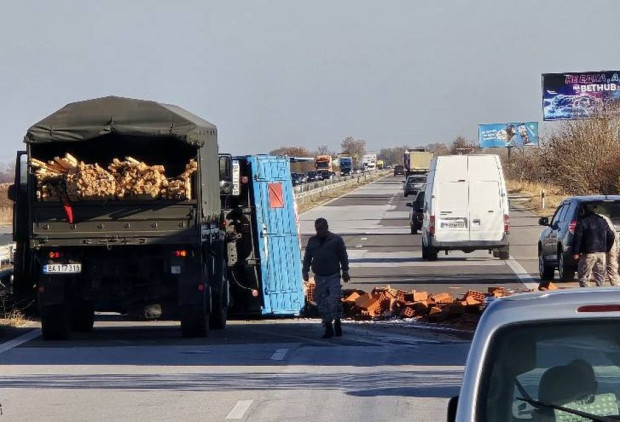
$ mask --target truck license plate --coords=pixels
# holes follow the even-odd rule
[[[463,221],[442,221],[441,223],[441,227],[444,228],[465,228],[465,222]]]
[[[82,270],[81,264],[77,263],[73,263],[69,264],[48,264],[43,266],[43,274],[58,274],[77,273],[81,273],[81,268]]]

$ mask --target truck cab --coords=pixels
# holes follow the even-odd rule
[[[617,329],[620,319],[620,291],[614,288],[582,288],[519,294],[497,299],[490,303],[480,319],[467,359],[459,396],[451,398],[448,407],[448,421],[468,422],[547,421],[617,420],[619,416],[618,398],[620,398],[620,336]]]

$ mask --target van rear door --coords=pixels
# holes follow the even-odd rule
[[[464,180],[452,182],[443,181],[437,183],[435,191],[435,208],[436,212],[435,219],[435,239],[439,242],[447,241],[452,242],[469,241],[469,231],[468,210],[469,206],[468,187],[468,183]]]
[[[471,182],[469,188],[469,197],[470,207],[469,211],[470,227],[470,241],[498,241],[502,239],[504,231],[503,210],[501,204],[499,183],[495,181],[482,181],[478,182]]]
[[[503,179],[498,158],[494,156],[484,155],[480,156],[469,156],[468,170],[469,180],[469,197],[470,241],[500,241],[504,234],[504,215],[508,212],[504,209],[501,195],[503,190]]]

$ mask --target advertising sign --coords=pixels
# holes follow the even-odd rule
[[[538,146],[538,122],[514,122],[512,123],[490,124],[482,124],[478,125],[479,144],[481,148],[517,147],[530,146]]]
[[[543,117],[544,121],[553,120],[588,118],[604,110],[605,106],[611,102],[620,100],[620,71],[602,71],[598,72],[565,73],[557,74],[542,74],[543,103]]]

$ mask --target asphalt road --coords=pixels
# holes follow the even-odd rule
[[[4,413],[0,421],[226,421],[428,421],[445,420],[447,399],[457,394],[469,342],[452,331],[430,331],[415,323],[391,322],[369,323],[345,321],[343,338],[323,340],[318,320],[288,319],[231,322],[226,330],[213,332],[209,339],[181,339],[177,322],[128,322],[114,316],[100,315],[92,333],[80,334],[65,342],[43,342],[37,328],[22,328],[19,338],[0,344],[0,401]],[[512,259],[504,262],[483,253],[451,254],[433,263],[421,261],[420,236],[408,234],[407,215],[400,179],[389,178],[364,187],[301,216],[304,239],[312,232],[314,218],[326,217],[334,231],[343,235],[350,253],[353,279],[349,286],[370,290],[373,286],[389,284],[398,288],[460,293],[470,289],[485,289],[492,285],[503,285],[516,290],[523,289],[536,273],[535,242],[539,231],[534,217],[518,212],[512,214]]]

